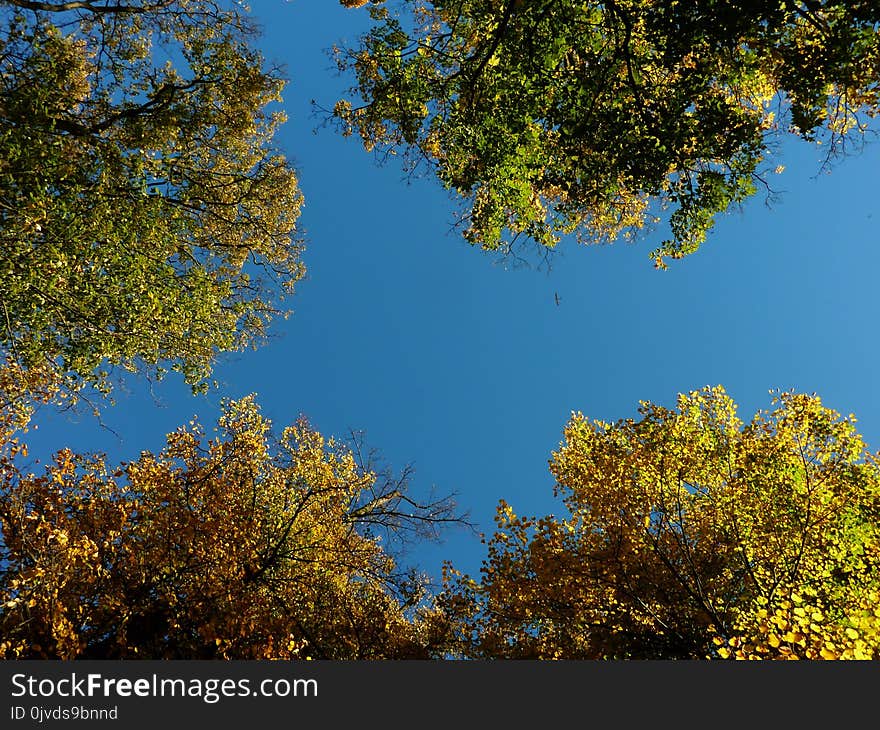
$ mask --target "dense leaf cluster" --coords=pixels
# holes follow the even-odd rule
[[[680,396],[675,410],[643,402],[640,419],[610,423],[592,422],[575,413],[565,430],[565,440],[550,463],[569,517],[520,518],[502,503],[479,581],[451,572],[443,602],[457,621],[461,654],[487,658],[673,658],[880,659],[880,460],[868,451],[849,420],[824,407],[816,396],[780,393],[774,411],[758,413],[747,425],[738,420],[732,400],[718,387]]]
[[[259,340],[280,293],[273,281],[289,289],[304,275],[294,228],[301,201],[293,172],[272,141],[282,115],[269,107],[278,98],[284,82],[253,47],[254,28],[235,4],[200,0],[145,0],[118,4],[9,2],[0,6],[0,347],[23,368],[53,366],[75,391],[82,383],[108,388],[108,368],[117,365],[161,373],[168,367],[179,370],[195,389],[204,389],[216,352],[239,349]]]
[[[406,493],[406,481],[371,471],[349,448],[325,438],[301,420],[275,438],[251,398],[227,405],[215,439],[206,444],[196,423],[169,435],[166,448],[159,454],[144,453],[137,461],[112,468],[102,459],[61,450],[42,476],[21,472],[15,463],[26,451],[0,429],[0,630],[0,658],[71,658],[306,659],[427,658],[434,648],[437,619],[422,603],[423,578],[398,568],[386,543],[408,529],[419,532],[453,518],[448,499],[420,505]]]
[[[875,2],[823,1],[705,0],[694,2],[543,0],[405,0],[372,7],[375,25],[358,46],[338,50],[339,68],[356,74],[355,98],[340,101],[333,111],[347,134],[358,132],[366,148],[407,149],[413,161],[427,161],[442,182],[464,200],[465,238],[485,248],[506,250],[520,234],[551,248],[563,234],[575,233],[586,242],[609,241],[666,217],[672,233],[652,254],[658,265],[696,250],[719,214],[767,184],[763,164],[780,132],[791,131],[808,139],[827,138],[833,152],[841,149],[849,132],[862,130],[880,107],[876,80],[880,74],[880,6]]]

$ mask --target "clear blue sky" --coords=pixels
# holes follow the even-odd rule
[[[457,491],[459,504],[487,532],[502,496],[521,514],[559,512],[546,463],[572,410],[611,421],[634,415],[639,399],[674,405],[676,393],[721,383],[739,404],[744,417],[769,404],[768,389],[780,388],[819,393],[828,406],[855,415],[872,450],[880,449],[880,399],[877,278],[880,265],[879,145],[837,164],[831,175],[818,175],[821,151],[794,140],[783,148],[780,161],[788,169],[776,182],[782,198],[770,209],[759,196],[721,220],[700,252],[657,272],[648,256],[661,234],[632,245],[584,247],[565,241],[549,269],[512,269],[467,244],[450,230],[455,204],[430,177],[408,184],[399,165],[378,166],[355,139],[342,139],[312,115],[311,98],[330,109],[349,81],[338,77],[325,50],[336,41],[353,40],[368,24],[366,12],[342,9],[335,0],[253,0],[254,12],[265,27],[265,56],[284,65],[291,80],[284,99],[289,118],[280,141],[299,172],[306,203],[301,222],[309,243],[305,258],[309,273],[290,302],[294,315],[274,325],[272,341],[260,350],[221,358],[216,374],[223,388],[196,398],[172,376],[153,390],[133,379],[102,418],[114,435],[85,414],[75,419],[43,411],[27,441],[41,458],[59,447],[106,452],[112,461],[134,458],[143,449],[160,450],[165,434],[197,415],[208,427],[215,420],[220,399],[257,392],[264,411],[280,427],[304,413],[327,436],[361,428],[393,465],[415,464],[414,491]],[[476,537],[461,530],[448,532],[444,545],[423,548],[415,557],[433,574],[445,557],[467,571],[477,571],[484,551]]]

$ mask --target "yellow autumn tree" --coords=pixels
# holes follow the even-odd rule
[[[110,469],[103,458],[60,451],[41,476],[22,472],[17,465],[26,451],[5,432],[0,469],[0,655],[9,658],[279,658],[352,659],[427,657],[433,646],[432,621],[421,600],[424,587],[418,576],[399,569],[389,547],[410,529],[422,534],[453,518],[448,498],[420,505],[405,493],[407,477],[372,471],[349,447],[322,436],[301,420],[276,437],[251,397],[226,404],[216,437],[208,442],[195,422],[169,435],[166,448],[159,454],[143,453],[139,460]]]
[[[607,423],[574,415],[565,429],[565,439],[550,464],[569,515],[564,517],[522,518],[502,503],[479,581],[448,568],[444,605],[458,625],[457,652],[470,657],[559,658],[880,658],[880,466],[848,419],[823,406],[818,396],[778,393],[771,411],[760,412],[746,425],[737,418],[735,405],[720,387],[680,395],[675,410],[642,402],[639,419]]]

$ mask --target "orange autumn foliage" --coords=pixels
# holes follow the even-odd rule
[[[380,540],[422,523],[430,525],[448,518],[451,505],[445,500],[420,506],[403,493],[403,484],[364,469],[350,449],[320,435],[301,420],[275,438],[252,398],[227,404],[215,438],[207,442],[195,423],[169,435],[165,449],[112,469],[102,459],[61,450],[42,475],[24,474],[16,466],[24,448],[7,437],[0,460],[0,567],[0,655],[9,658],[223,658],[227,659],[414,658],[427,656],[432,639],[430,612],[409,606],[420,606],[420,582],[402,574]]]

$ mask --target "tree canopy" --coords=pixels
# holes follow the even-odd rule
[[[449,498],[420,503],[407,493],[408,475],[373,470],[351,448],[322,436],[301,420],[275,438],[252,398],[226,404],[216,437],[207,443],[195,422],[169,435],[166,448],[159,454],[144,452],[138,460],[112,469],[103,458],[60,451],[41,476],[22,472],[16,464],[27,451],[0,425],[0,655],[9,658],[367,659],[380,658],[427,658],[443,625],[423,604],[424,579],[395,562],[394,545],[411,531],[423,538],[454,518]]]
[[[595,659],[602,658],[880,658],[880,461],[866,449],[852,422],[822,405],[818,397],[791,393],[778,394],[773,411],[759,413],[746,425],[737,418],[733,401],[718,387],[680,396],[676,410],[642,402],[639,420],[628,419],[612,424],[573,415],[550,465],[569,516],[522,519],[502,502],[479,581],[451,571],[443,602],[458,624],[459,652],[470,657]]]
[[[652,254],[658,267],[697,249],[719,214],[768,185],[773,144],[786,132],[827,144],[830,156],[844,151],[848,138],[863,132],[880,107],[880,5],[874,1],[830,0],[702,0],[695,2],[544,0],[401,0],[384,4],[376,1],[369,7],[376,24],[355,47],[337,49],[339,68],[357,77],[351,97],[337,102],[334,112],[345,134],[358,133],[367,149],[404,150],[413,166],[426,162],[444,185],[463,199],[462,221],[466,239],[489,250],[505,250],[521,235],[552,248],[563,234],[575,233],[583,242],[599,242],[632,236],[646,225],[666,220],[672,233]]]
[[[284,115],[274,107],[284,83],[277,69],[267,67],[253,42],[257,32],[238,3],[209,0],[132,0],[121,3],[3,1],[0,8],[0,347],[21,369],[53,367],[73,390],[85,383],[108,389],[108,373],[115,365],[161,374],[168,368],[179,370],[194,389],[205,388],[216,353],[256,344],[282,296],[302,277],[301,246],[294,225],[302,202],[293,171],[273,140]]]
[[[195,393],[207,389],[217,353],[256,345],[304,273],[297,222],[302,201],[295,173],[276,143],[284,78],[257,50],[258,31],[240,0],[0,0],[0,658],[51,659],[497,659],[880,659],[880,454],[871,454],[849,418],[825,407],[817,396],[782,391],[747,423],[720,386],[680,395],[675,409],[642,401],[638,417],[610,423],[573,414],[550,465],[564,514],[522,518],[502,501],[479,579],[445,565],[442,590],[404,562],[413,540],[433,539],[442,525],[462,523],[450,498],[418,500],[409,492],[410,470],[394,475],[362,450],[360,441],[325,438],[303,418],[276,434],[253,396],[224,403],[213,438],[195,420],[167,436],[165,448],[114,466],[105,456],[60,449],[38,474],[21,439],[38,403],[62,403],[93,388],[106,394],[120,368],[158,376],[175,369]],[[506,252],[522,237],[550,249],[567,233],[587,242],[607,242],[664,222],[671,236],[651,254],[658,268],[699,248],[719,214],[768,186],[776,144],[788,134],[826,146],[829,161],[866,133],[880,106],[880,3],[876,0],[670,0],[339,0],[347,8],[368,6],[374,25],[356,47],[335,49],[340,70],[353,73],[357,84],[331,112],[345,135],[358,135],[367,149],[402,155],[413,169],[425,164],[461,201],[464,236],[483,249]]]

